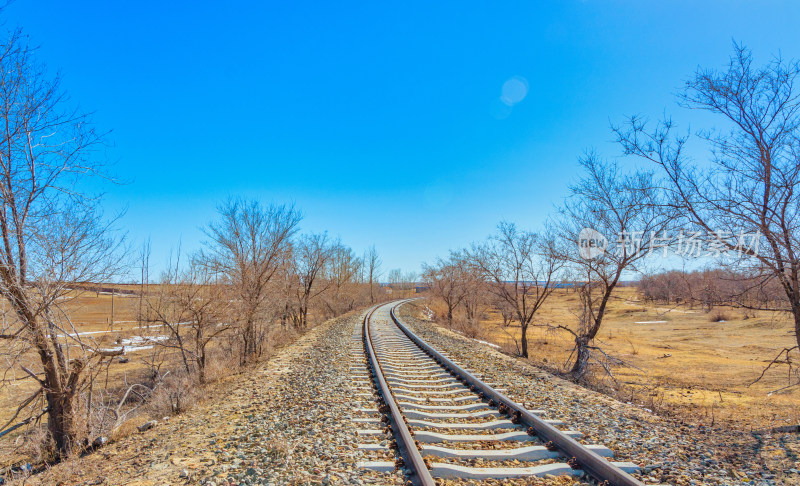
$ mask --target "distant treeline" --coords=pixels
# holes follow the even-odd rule
[[[638,286],[646,299],[667,304],[676,303],[686,303],[692,306],[698,305],[708,309],[716,305],[732,305],[756,309],[773,308],[781,308],[788,304],[785,294],[776,280],[763,275],[749,275],[745,273],[721,269],[712,269],[691,272],[679,271],[670,271],[642,277]]]
[[[88,284],[77,284],[69,288],[76,290],[87,291],[101,293],[109,293],[131,295],[136,295],[139,293],[137,291],[130,289],[126,289],[115,287]]]

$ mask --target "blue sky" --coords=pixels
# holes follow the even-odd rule
[[[419,270],[420,263],[487,236],[503,218],[529,229],[538,228],[578,174],[577,157],[590,147],[610,156],[616,155],[608,124],[634,112],[656,117],[668,111],[684,126],[703,121],[676,106],[674,93],[697,66],[721,67],[728,58],[733,38],[751,47],[759,63],[779,52],[786,58],[800,58],[800,3],[788,1],[698,1],[400,2],[69,2],[18,0],[3,12],[6,28],[22,27],[51,71],[59,70],[72,101],[93,112],[96,126],[110,131],[112,171],[127,184],[107,187],[106,211],[127,210],[120,224],[134,243],[151,237],[154,260],[164,261],[181,240],[183,252],[196,249],[203,237],[199,228],[214,218],[216,205],[230,195],[242,195],[280,203],[294,203],[304,214],[303,231],[327,231],[359,251],[374,243],[383,257],[385,269]]]

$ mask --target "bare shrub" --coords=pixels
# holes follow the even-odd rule
[[[276,459],[285,458],[290,455],[293,449],[292,445],[285,439],[272,438],[267,441],[265,445],[265,448],[268,454]]]
[[[30,427],[23,433],[14,438],[14,446],[16,453],[24,457],[29,458],[30,462],[34,463],[39,463],[45,461],[50,457],[49,436],[47,429],[40,427]]]
[[[239,362],[235,354],[228,352],[223,347],[219,346],[209,350],[209,358],[206,367],[206,377],[208,384],[227,377],[238,372],[239,368]]]
[[[139,416],[132,417],[124,421],[109,435],[112,440],[118,440],[137,432],[137,427],[146,422],[149,419],[144,415],[137,415]],[[158,417],[164,417],[163,413]]]
[[[484,336],[483,330],[479,322],[471,319],[464,319],[458,321],[457,329],[459,329],[462,334],[470,338],[474,339],[478,339]]]
[[[718,310],[711,312],[709,315],[709,321],[717,323],[718,322],[724,322],[730,320],[729,316],[723,311],[719,310]]]
[[[151,394],[146,407],[150,416],[157,417],[163,417],[183,412],[191,408],[198,400],[202,396],[201,388],[197,386],[195,381],[184,373],[176,372],[164,378],[160,385]]]
[[[269,344],[270,342],[269,354],[272,354],[273,350],[281,348],[292,343],[297,340],[301,333],[297,330],[292,328],[275,328],[271,330]]]
[[[433,319],[437,322],[450,328],[452,327],[446,318],[447,312],[447,307],[445,303],[438,299],[433,298],[429,298],[426,303],[428,308],[433,314]]]

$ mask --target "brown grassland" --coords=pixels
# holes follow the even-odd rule
[[[701,423],[760,429],[800,424],[800,386],[770,393],[787,385],[790,378],[788,365],[783,364],[770,370],[760,382],[752,384],[781,349],[794,343],[791,317],[780,313],[747,311],[726,307],[716,307],[709,311],[684,305],[667,306],[645,302],[634,287],[622,287],[616,291],[596,343],[608,354],[625,362],[629,367],[618,363],[610,365],[614,378],[597,371],[592,375],[592,386],[610,391],[617,397],[663,414],[674,415]],[[536,323],[529,330],[531,362],[554,371],[563,371],[571,357],[572,341],[569,333],[547,329],[546,323],[577,326],[578,296],[573,292],[559,289],[536,315]],[[504,351],[514,354],[520,333],[519,325],[503,326],[499,313],[490,310],[478,331],[477,337],[500,346]]]

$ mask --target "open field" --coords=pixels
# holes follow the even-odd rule
[[[770,394],[788,383],[788,368],[784,365],[770,370],[760,383],[750,385],[781,349],[795,343],[789,315],[716,307],[710,312],[686,306],[668,307],[643,302],[633,287],[624,287],[617,291],[596,342],[608,353],[632,366],[611,365],[618,384],[606,377],[603,384],[614,386],[619,397],[663,413],[677,413],[706,424],[728,422],[747,428],[762,429],[800,423],[800,391],[798,387]],[[563,369],[572,349],[571,336],[563,331],[547,330],[545,323],[576,325],[577,319],[573,313],[579,301],[575,294],[559,290],[537,315],[537,325],[529,329],[530,361],[550,369]],[[516,352],[514,340],[519,338],[519,325],[503,327],[501,316],[489,311],[489,319],[482,324],[482,339],[499,345],[507,352]]]

